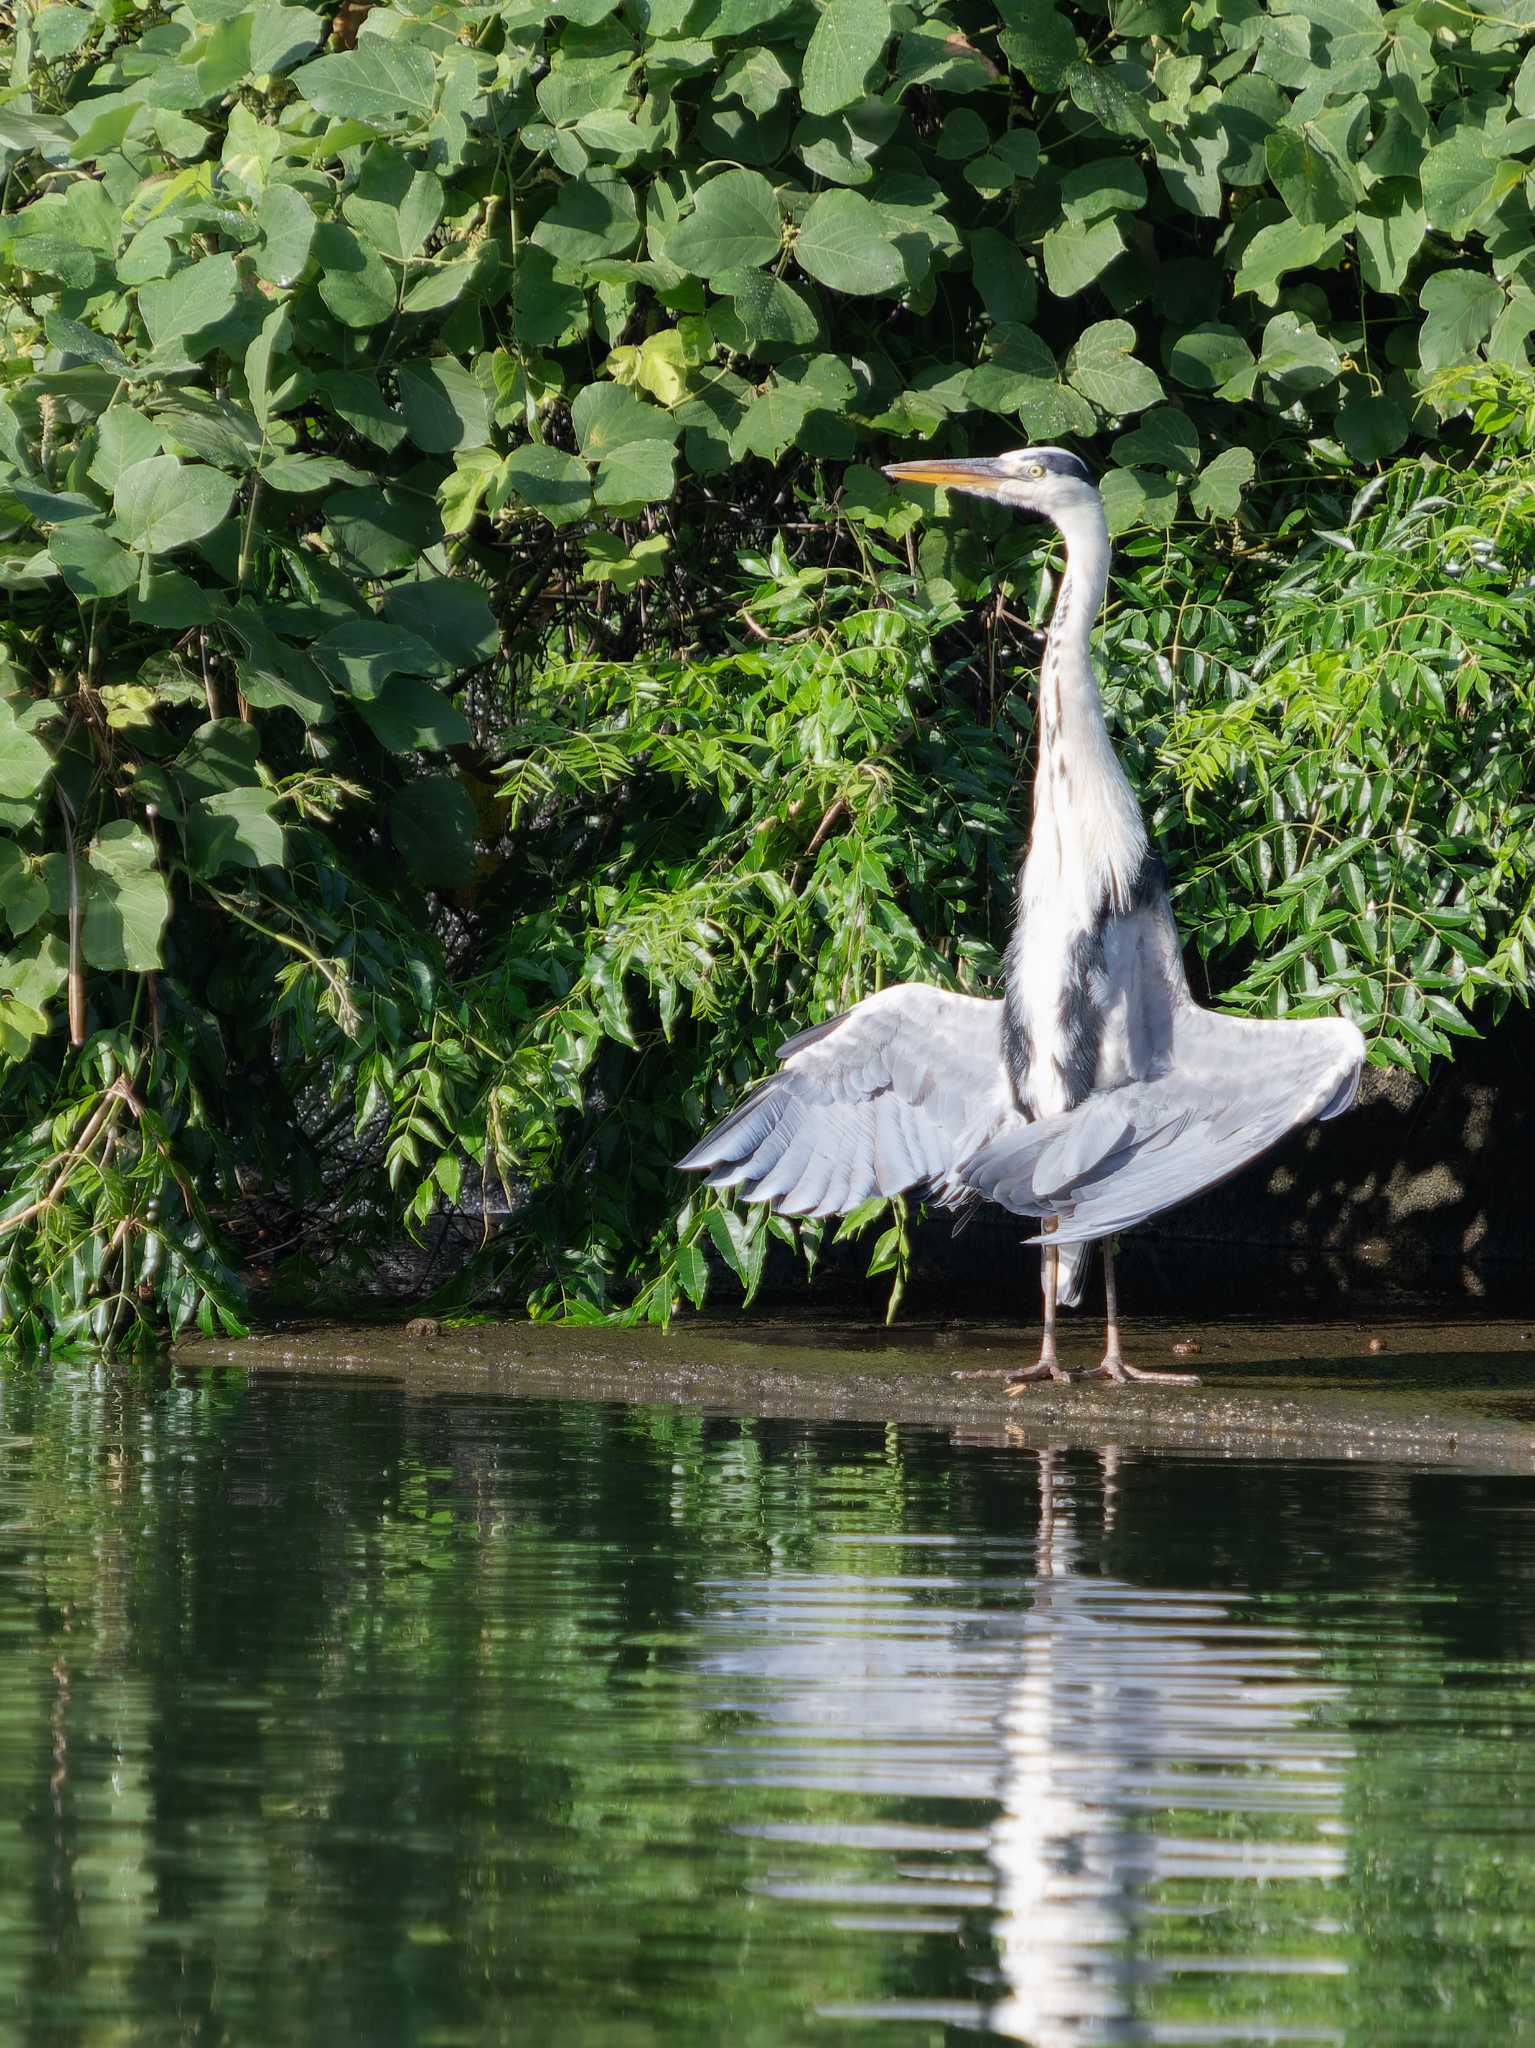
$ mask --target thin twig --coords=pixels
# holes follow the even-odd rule
[[[86,1001],[81,932],[82,916],[73,808],[64,790],[56,785],[56,795],[64,828],[68,885],[67,929],[68,935],[68,1019],[71,1045],[76,1048],[84,1044],[87,1035],[86,1018]]]
[[[815,854],[839,823],[851,814],[845,797],[838,796],[827,808],[805,850],[806,857]]]
[[[116,1113],[117,1106],[132,1095],[120,1076],[111,1086],[73,1144],[61,1156],[61,1169],[47,1192],[14,1216],[0,1220],[0,1236],[19,1228],[55,1204],[66,1188],[74,1167],[86,1156],[105,1122]]]

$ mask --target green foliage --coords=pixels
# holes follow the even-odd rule
[[[752,1286],[769,1226],[695,1206],[674,1230],[663,1158],[771,1053],[770,1012],[798,1020],[860,993],[865,973],[981,976],[1002,925],[1025,734],[1003,701],[1013,615],[1041,601],[1036,543],[992,520],[922,527],[877,466],[937,436],[957,447],[1072,435],[1110,450],[1105,499],[1133,554],[1113,647],[1130,743],[1184,853],[1185,912],[1243,1001],[1351,1001],[1391,1059],[1442,1052],[1470,996],[1527,983],[1528,816],[1510,774],[1528,737],[1522,476],[1425,511],[1416,454],[1481,432],[1520,445],[1535,297],[1526,167],[1535,121],[1521,18],[1373,6],[1080,10],[985,0],[568,0],[415,0],[366,10],[349,49],[307,8],[191,0],[151,13],[98,3],[20,11],[1,112],[0,897],[11,936],[0,995],[1,1328],[82,1341],[237,1315],[239,1269],[302,1245],[305,1275],[445,1206],[507,1208],[480,1274],[554,1310],[702,1295],[705,1241]],[[1350,526],[1358,470],[1407,464]],[[1448,601],[1424,581],[1445,549],[1468,564]]]
[[[773,1237],[815,1254],[821,1230],[695,1198],[674,1218],[680,1190],[671,1164],[699,1128],[769,1064],[792,1019],[835,1013],[885,983],[913,977],[976,989],[995,973],[1011,881],[1013,746],[982,726],[936,671],[932,618],[911,593],[878,601],[863,570],[798,569],[781,545],[748,561],[747,642],[717,659],[551,662],[528,690],[502,786],[522,862],[501,880],[506,922],[490,971],[466,987],[467,1013],[507,1041],[500,1067],[477,1072],[462,1030],[417,1047],[414,1066],[391,1074],[393,1163],[418,1220],[430,1215],[447,1169],[505,1185],[515,1233],[494,1255],[537,1314],[600,1315],[637,1292],[630,1313],[664,1320],[681,1296],[702,1301],[711,1251],[754,1293]],[[874,1271],[904,1271],[904,1230],[894,1222],[874,1246]],[[886,1208],[874,1203],[841,1227],[857,1235]]]
[[[1224,962],[1225,1005],[1301,1015],[1345,1009],[1370,1037],[1373,1057],[1426,1074],[1429,1060],[1476,1030],[1466,1012],[1483,997],[1495,1015],[1513,994],[1527,996],[1535,967],[1535,804],[1528,763],[1535,718],[1535,511],[1528,462],[1505,462],[1479,478],[1405,465],[1363,490],[1338,530],[1319,533],[1264,593],[1259,633],[1235,575],[1191,577],[1181,561],[1157,578],[1129,577],[1108,635],[1125,687],[1118,711],[1143,754],[1144,782],[1168,789],[1157,823],[1164,840],[1183,851],[1181,913],[1204,955]]]

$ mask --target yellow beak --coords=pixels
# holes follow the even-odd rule
[[[995,458],[929,458],[887,465],[883,474],[894,481],[912,484],[922,484],[994,496],[1007,475]]]

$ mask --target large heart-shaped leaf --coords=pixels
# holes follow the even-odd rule
[[[1236,292],[1252,292],[1261,300],[1272,305],[1277,297],[1281,278],[1318,263],[1342,243],[1341,227],[1288,219],[1259,229],[1243,251],[1235,280]]]
[[[1050,288],[1058,297],[1071,297],[1096,280],[1103,271],[1123,253],[1124,243],[1120,227],[1112,217],[1089,223],[1068,220],[1045,235],[1041,251]]]
[[[1351,169],[1316,123],[1307,121],[1296,127],[1279,127],[1268,139],[1265,152],[1269,174],[1296,222],[1329,226],[1347,219],[1353,212],[1359,197]]]
[[[23,799],[32,797],[45,781],[52,767],[51,758],[46,748],[18,722],[11,704],[0,697],[0,798]]]
[[[142,554],[166,554],[209,535],[228,514],[236,487],[231,479],[210,467],[165,455],[151,457],[130,466],[119,477],[113,496],[116,530],[120,538]]]
[[[970,403],[1004,415],[1017,416],[1031,437],[1042,438],[1065,433],[1092,433],[1097,423],[1091,404],[1062,381],[1055,356],[1044,341],[1026,326],[1007,326],[995,330],[990,358],[965,379],[965,395]]]
[[[1045,0],[998,0],[998,9],[1005,26],[997,41],[1008,62],[1037,88],[1050,94],[1059,90],[1077,60],[1078,48],[1075,31],[1059,9]]]
[[[1503,294],[1496,281],[1472,269],[1439,270],[1425,282],[1419,299],[1426,316],[1419,337],[1419,357],[1425,372],[1470,362],[1490,333],[1503,304]]]
[[[489,405],[484,389],[471,372],[450,355],[402,364],[396,376],[401,406],[412,440],[421,448],[434,454],[483,447],[489,436]]]
[[[886,234],[880,215],[871,202],[858,193],[839,189],[822,193],[809,207],[795,244],[795,258],[808,274],[835,292],[863,295],[900,290],[906,276],[900,253]]]
[[[1276,381],[1289,396],[1318,389],[1336,380],[1341,366],[1337,349],[1312,323],[1291,312],[1279,313],[1265,327],[1258,365],[1260,374]]]
[[[50,892],[35,859],[27,857],[10,839],[0,839],[0,916],[5,919],[14,935],[21,936],[31,929],[49,909]]]
[[[318,222],[303,194],[289,184],[272,183],[262,195],[254,215],[263,237],[254,258],[259,276],[279,286],[291,285],[301,274],[310,257]]]
[[[592,487],[587,467],[578,457],[546,445],[532,444],[513,451],[501,465],[498,482],[492,493],[493,509],[498,509],[513,495],[538,511],[554,525],[568,524],[585,516],[591,509]]]
[[[234,311],[238,295],[238,277],[234,257],[228,254],[209,256],[162,280],[139,287],[138,306],[153,343],[161,348],[174,344],[191,360],[196,360],[214,346],[217,339],[210,331]]]
[[[1135,357],[1136,335],[1129,322],[1113,320],[1094,324],[1084,332],[1067,360],[1067,377],[1074,387],[1110,416],[1122,416],[1155,404],[1164,394],[1157,374]]]
[[[1239,330],[1221,323],[1210,323],[1173,336],[1166,345],[1166,362],[1171,376],[1188,389],[1232,398],[1245,397],[1250,392],[1254,355]]]
[[[398,299],[398,278],[378,253],[341,221],[329,221],[320,226],[314,240],[314,254],[321,268],[317,288],[327,308],[347,327],[362,329],[376,326],[395,315]]]
[[[436,70],[430,53],[418,44],[379,36],[360,37],[356,49],[326,55],[292,72],[290,81],[300,94],[321,113],[373,122],[427,121],[435,108]]]
[[[161,965],[161,942],[170,907],[169,891],[157,868],[154,845],[143,830],[131,821],[118,819],[105,824],[85,852],[84,912],[81,937],[83,955],[88,965],[104,970],[153,971]]]
[[[1524,165],[1498,156],[1479,133],[1462,129],[1428,152],[1422,161],[1421,178],[1424,210],[1430,225],[1459,241],[1486,219],[1507,195],[1520,187],[1524,177]]]
[[[70,590],[78,597],[101,600],[117,596],[138,584],[140,568],[137,558],[92,522],[80,521],[56,527],[49,536],[49,550]]]
[[[88,472],[91,478],[109,492],[113,490],[124,471],[135,463],[161,452],[160,430],[150,418],[126,405],[115,405],[99,417],[96,428],[96,449],[90,461]]]
[[[571,408],[571,418],[583,455],[594,461],[613,449],[635,441],[674,441],[678,430],[676,419],[616,383],[594,382],[584,387]]]
[[[403,626],[376,619],[353,618],[336,626],[314,644],[314,657],[354,699],[376,698],[387,681],[397,674],[426,675],[439,667],[431,647],[420,637]]]
[[[826,116],[859,100],[891,34],[891,0],[827,0],[806,47],[801,73],[800,98],[806,113]]]
[[[1194,512],[1205,518],[1231,518],[1239,509],[1243,493],[1255,473],[1255,461],[1250,449],[1232,448],[1222,452],[1204,468],[1191,486],[1190,497]]]
[[[210,880],[229,867],[252,869],[283,864],[285,843],[283,827],[273,814],[278,792],[264,786],[246,786],[212,794],[189,805],[186,820],[188,858],[195,871]]]
[[[433,653],[435,669],[456,670],[493,659],[500,644],[500,630],[484,589],[469,580],[428,574],[416,581],[392,585],[383,601],[384,618],[414,634]]]
[[[404,676],[393,678],[375,698],[358,701],[357,708],[383,745],[395,753],[443,749],[468,743],[473,736],[464,715],[428,683]]]
[[[621,180],[590,178],[577,179],[560,186],[553,203],[532,229],[532,240],[562,264],[578,266],[606,257],[620,256],[632,249],[639,236],[639,218],[633,190]]]
[[[393,262],[402,264],[419,253],[440,222],[445,202],[443,180],[431,172],[415,169],[391,144],[379,143],[369,152],[356,188],[342,202],[342,213],[368,245]]]
[[[712,279],[715,288],[731,297],[731,308],[747,350],[759,345],[807,347],[819,338],[822,324],[806,298],[778,277],[761,270],[724,272]],[[720,332],[716,313],[715,332]]]
[[[1160,467],[1181,475],[1191,475],[1198,468],[1199,438],[1195,426],[1185,413],[1172,407],[1160,406],[1146,413],[1135,430],[1119,437],[1113,444],[1114,459],[1119,465]]]
[[[663,501],[671,496],[674,486],[674,451],[667,443],[656,440],[629,442],[603,457],[597,472],[595,500],[600,507],[627,508]]]
[[[667,238],[667,256],[672,263],[708,279],[722,272],[753,269],[777,258],[781,244],[781,215],[777,197],[768,181],[754,170],[734,169],[715,176],[699,188],[692,215]]]
[[[249,12],[249,70],[257,77],[274,74],[288,69],[324,39],[327,27],[318,15],[301,6],[276,4],[276,0],[263,0]]]

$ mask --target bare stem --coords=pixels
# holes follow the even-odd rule
[[[86,1020],[86,997],[81,934],[82,912],[73,809],[62,788],[55,789],[64,828],[68,885],[67,926],[68,936],[68,1019],[71,1045],[76,1048],[84,1044],[87,1035]]]
[[[110,1087],[73,1144],[61,1156],[60,1171],[44,1195],[13,1216],[0,1221],[0,1236],[21,1227],[54,1205],[66,1189],[75,1166],[85,1158],[105,1125],[114,1118],[121,1106],[131,1099],[131,1091],[121,1077]]]

